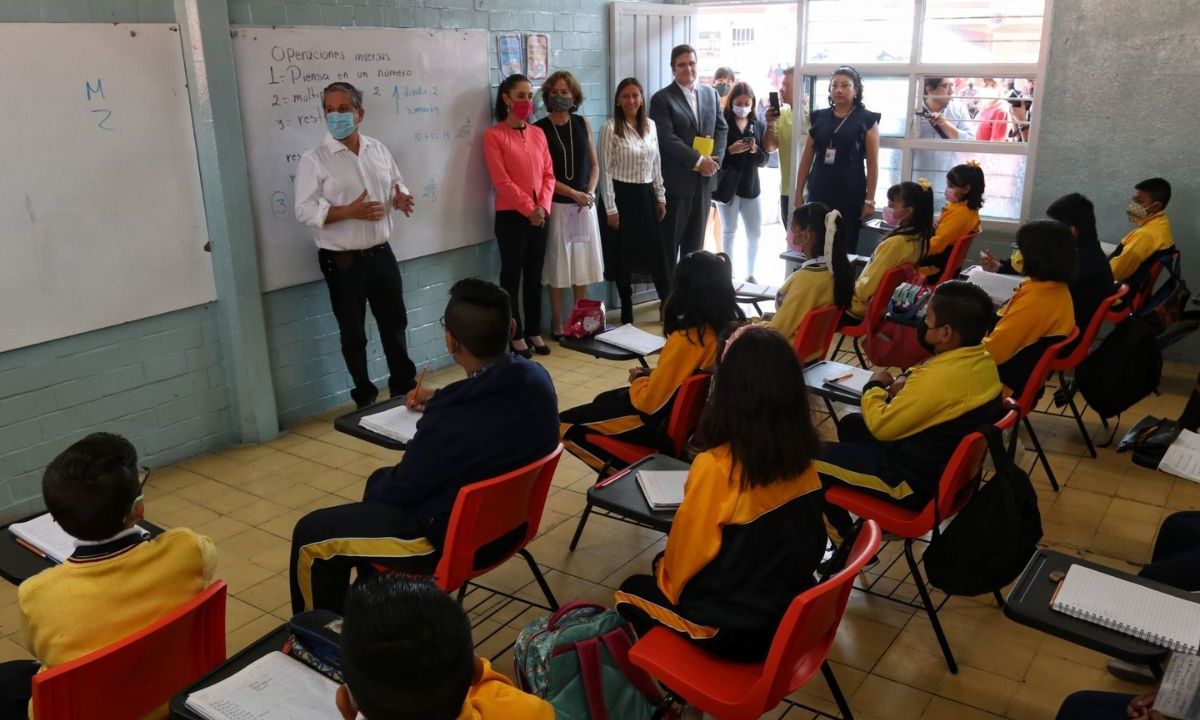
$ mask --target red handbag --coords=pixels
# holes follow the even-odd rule
[[[582,339],[591,337],[602,331],[605,327],[605,308],[603,302],[598,300],[580,299],[575,305],[568,318],[567,324],[564,329],[564,335],[577,339]]]

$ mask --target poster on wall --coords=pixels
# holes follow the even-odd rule
[[[526,35],[526,46],[528,74],[531,80],[543,80],[548,76],[549,40],[548,35],[539,33],[531,33]]]
[[[497,36],[497,44],[500,73],[502,78],[515,74],[523,73],[522,40],[520,33],[502,33]]]

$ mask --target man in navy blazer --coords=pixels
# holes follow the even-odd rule
[[[656,127],[662,162],[662,172],[666,193],[667,211],[662,223],[669,269],[673,272],[679,257],[702,248],[715,180],[725,149],[728,126],[719,108],[719,97],[715,89],[697,83],[697,54],[692,46],[684,44],[672,48],[671,59],[674,82],[654,94],[651,100],[649,114]],[[713,138],[712,156],[705,156],[692,148],[696,137]]]

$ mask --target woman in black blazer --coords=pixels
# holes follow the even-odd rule
[[[729,95],[729,101],[723,112],[729,128],[724,163],[718,175],[717,188],[713,195],[721,219],[723,250],[732,258],[736,258],[733,247],[740,216],[744,224],[747,241],[745,263],[747,281],[754,282],[754,269],[761,229],[762,220],[759,196],[761,192],[758,168],[766,165],[769,153],[775,150],[776,141],[772,135],[764,144],[764,125],[754,116],[757,104],[753,90],[746,82],[735,84]]]

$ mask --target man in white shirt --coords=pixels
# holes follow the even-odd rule
[[[297,220],[313,227],[321,269],[328,286],[332,308],[339,327],[342,353],[355,386],[350,394],[360,409],[373,403],[379,393],[368,372],[365,323],[368,302],[376,320],[389,371],[390,396],[399,398],[415,386],[415,366],[406,353],[405,333],[407,322],[400,271],[389,241],[393,224],[390,207],[410,216],[414,206],[393,156],[381,142],[358,131],[364,115],[361,92],[349,83],[335,82],[324,89],[322,99],[329,134],[321,145],[306,152],[300,160],[295,181],[295,209]]]
[[[725,149],[728,127],[719,107],[719,97],[715,89],[697,83],[697,54],[690,45],[679,45],[671,50],[671,63],[675,81],[652,96],[649,111],[650,118],[654,121],[662,160],[662,172],[666,193],[666,214],[663,220],[663,231],[669,272],[673,273],[678,258],[703,247],[706,226],[711,204],[711,194]],[[697,137],[711,138],[713,148],[709,156],[692,148]]]
[[[919,130],[919,137],[926,139],[976,140],[969,111],[960,103],[952,99],[953,84],[948,78],[928,77],[924,81],[924,106],[917,118]]]

